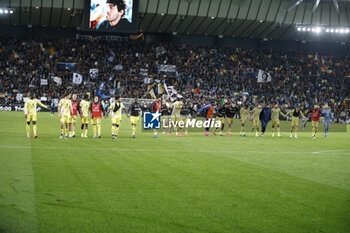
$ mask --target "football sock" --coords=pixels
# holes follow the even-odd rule
[[[101,133],[101,124],[97,124],[97,127],[98,135],[102,134]]]
[[[326,127],[324,131],[326,136],[327,136],[328,131],[328,127],[327,129]]]
[[[116,126],[115,133],[115,135],[118,135],[119,131],[119,126]]]
[[[37,124],[33,125],[33,132],[35,136],[37,133],[37,125],[35,125]]]
[[[132,134],[135,135],[136,129],[136,125],[132,125]]]
[[[66,128],[65,131],[65,136],[69,135],[68,134],[69,129]]]
[[[30,125],[26,124],[26,131],[28,135],[30,132]]]
[[[89,129],[85,129],[85,136],[87,136],[88,130]]]
[[[96,130],[97,132],[96,125],[93,125],[93,132],[95,136],[96,134]]]
[[[280,127],[277,127],[277,133],[280,133]]]
[[[111,130],[112,135],[115,135],[115,130],[116,126],[112,125]]]
[[[61,134],[65,133],[64,132],[64,129],[61,128]]]

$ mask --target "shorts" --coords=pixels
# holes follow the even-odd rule
[[[89,117],[87,116],[83,116],[81,119],[81,124],[88,124],[89,122]]]
[[[92,118],[91,120],[91,124],[96,125],[96,124],[100,124],[101,122],[101,118]]]
[[[112,124],[120,125],[121,119],[121,117],[113,117],[111,118]]]
[[[293,115],[292,120],[291,126],[298,126],[299,124],[299,117],[294,117]]]
[[[37,120],[37,116],[36,115],[32,115],[28,114],[26,120],[28,122],[36,122]]]
[[[135,116],[131,116],[130,119],[131,124],[133,125],[137,125],[139,120],[139,119],[138,115],[137,117]]]
[[[60,122],[62,123],[66,123],[67,125],[70,121],[70,116],[67,116],[63,115],[62,117],[61,115]]]
[[[216,117],[216,122],[220,121],[222,125],[224,122],[225,124],[225,117]]]
[[[260,126],[260,121],[256,119],[254,119],[253,122],[253,127],[255,128]]]
[[[313,127],[317,128],[319,124],[319,121],[312,121],[312,127]]]
[[[279,119],[275,119],[270,122],[272,122],[272,126],[279,125],[280,125],[280,120]]]
[[[330,126],[330,121],[323,121],[324,127],[325,127],[329,128]]]
[[[71,115],[69,119],[69,123],[75,123],[77,118],[77,116]]]
[[[226,117],[228,124],[232,125],[234,118],[232,117],[233,118],[229,117],[227,119]]]

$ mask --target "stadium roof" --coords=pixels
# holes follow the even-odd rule
[[[248,38],[258,38],[315,41],[350,41],[350,0],[243,0],[139,0],[139,28],[146,32],[188,34],[195,35],[209,35]],[[52,27],[78,28],[82,26],[83,16],[84,0],[0,0],[0,6],[15,10],[13,14],[0,15],[0,25],[26,25]]]

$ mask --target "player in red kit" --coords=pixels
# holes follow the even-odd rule
[[[315,139],[316,138],[316,134],[317,132],[320,119],[321,114],[320,109],[321,108],[317,105],[314,105],[314,107],[311,114],[312,128],[312,139]]]
[[[79,101],[77,99],[77,95],[75,94],[73,94],[71,100],[72,106],[72,110],[70,114],[69,129],[69,137],[75,137],[76,125],[77,113],[78,115]]]
[[[92,117],[91,120],[93,127],[94,136],[92,137],[96,138],[96,130],[98,133],[98,138],[101,138],[101,123],[102,113],[103,115],[105,111],[100,101],[98,96],[95,96],[93,101],[90,106],[91,116]]]
[[[161,113],[161,95],[158,95],[156,101],[153,102],[151,106],[151,111],[153,112],[157,112]],[[154,138],[158,138],[157,132],[159,131],[156,128],[154,131]]]

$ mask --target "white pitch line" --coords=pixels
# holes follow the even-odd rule
[[[293,151],[294,152],[282,151],[249,151],[227,150],[186,150],[164,149],[145,149],[133,148],[135,149],[129,148],[102,148],[80,147],[45,147],[27,146],[5,145],[0,145],[0,148],[19,149],[36,149],[59,150],[89,150],[112,151],[128,151],[151,152],[186,152],[209,153],[246,153],[269,154],[301,154],[299,153],[307,154],[311,153],[315,154],[320,153],[337,153],[341,152],[346,154],[350,154],[350,150],[336,150],[318,151],[314,152],[310,151],[303,151],[299,152]]]

